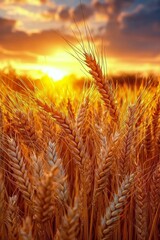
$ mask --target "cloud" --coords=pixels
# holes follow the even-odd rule
[[[93,7],[96,13],[97,12],[101,14],[107,14],[105,13],[109,14],[108,13],[111,9],[111,4],[108,2],[102,2],[97,0],[93,2]]]
[[[47,0],[1,0],[1,3],[6,4],[25,4],[36,5],[45,4],[49,1]]]
[[[6,34],[9,32],[12,32],[14,29],[14,25],[15,27],[16,21],[15,20],[11,20],[0,18],[0,29],[1,35]]]
[[[43,16],[50,20],[58,18],[58,19],[63,21],[64,20],[72,22],[73,22],[74,19],[76,22],[80,22],[88,20],[93,17],[97,14],[101,15],[106,16],[106,17],[111,16],[116,13],[116,14],[120,12],[122,8],[130,5],[134,0],[115,0],[109,1],[111,0],[105,1],[95,0],[93,1],[88,1],[88,3],[83,3],[84,1],[74,7],[72,7],[68,5],[58,5],[50,6],[47,11],[43,14]]]
[[[72,10],[71,16],[72,18],[70,19],[75,19],[77,23],[78,22],[83,21],[88,19],[94,15],[94,8],[93,10],[92,6],[85,4],[80,4]]]
[[[38,5],[29,4],[29,2],[34,3],[34,1],[30,0],[31,1],[27,0],[26,4],[18,4],[13,3],[7,4],[5,0],[5,2],[3,1],[0,5],[0,17],[8,19],[11,19],[16,20],[16,24],[15,29],[18,30],[24,31],[29,33],[36,32],[51,28],[51,26],[55,25],[53,22],[54,18],[52,20],[52,25],[51,24],[51,20],[47,18],[46,14],[45,16],[46,11],[52,7],[52,9],[55,8],[55,12],[57,12],[57,7],[54,3],[50,5],[50,2],[47,2],[47,4],[36,4]],[[37,3],[39,2],[41,1],[37,1]]]
[[[122,16],[121,23],[123,26],[123,32],[126,33],[134,34],[138,34],[138,36],[153,38],[156,37],[160,37],[160,3],[158,6],[157,4],[150,6],[150,4],[146,5],[143,5],[143,7],[138,8],[138,11],[134,11],[130,13],[127,13]]]
[[[155,57],[160,53],[160,5],[158,1],[151,4],[151,0],[147,3],[139,5],[136,5],[128,10],[128,8],[124,8],[128,1],[122,1],[120,4],[122,8],[118,14],[114,12],[113,16],[109,18],[108,22],[103,24],[98,31],[103,33],[103,38],[107,45],[107,54],[114,57],[121,56],[122,59],[133,59],[137,58],[137,60],[147,58],[147,59]],[[102,38],[102,35],[96,37]],[[117,1],[114,1],[115,5]]]
[[[23,61],[24,64],[26,62],[35,63],[37,59],[37,56],[31,53],[23,52],[20,51],[20,52],[11,51],[4,49],[0,47],[0,57],[2,61],[5,60],[5,61],[9,61],[14,59],[15,60],[19,60]]]
[[[66,20],[70,19],[70,8],[65,6],[63,6],[60,10],[58,16],[59,14],[59,18],[62,20]]]
[[[120,13],[121,12],[123,8],[129,7],[131,4],[135,2],[135,0],[105,0],[107,1],[94,0],[92,3],[92,4],[94,8],[95,12],[98,12],[102,14],[108,14],[112,16],[112,15],[116,15]]]
[[[57,15],[59,20],[65,20],[73,22],[74,19],[77,22],[85,21],[95,16],[95,14],[104,15],[112,17],[114,15],[118,15],[124,7],[127,7],[131,5],[135,0],[110,0],[106,1],[94,0],[87,3],[83,3],[84,1],[74,7],[72,7],[68,5],[55,5],[53,8],[52,6],[45,12],[44,16],[48,18],[49,19],[55,19],[55,15]]]
[[[129,6],[135,2],[135,0],[111,0],[113,1],[109,1],[107,2],[111,2],[112,7],[113,7],[115,12],[119,12],[124,8]]]
[[[49,8],[45,13],[44,16],[45,16],[49,19],[55,19],[55,17],[56,15],[58,19],[64,21],[64,20],[72,22],[74,21],[79,22],[87,20],[93,16],[95,12],[95,10],[92,5],[81,3],[83,4],[79,4],[75,7],[74,8],[66,5],[61,6],[57,6]]]
[[[11,52],[12,51],[19,55],[21,51],[24,56],[25,59],[26,55],[26,52],[31,54],[28,53],[28,58],[32,54],[43,55],[48,55],[52,54],[57,51],[58,48],[62,48],[66,44],[62,37],[61,33],[57,31],[51,30],[42,31],[37,33],[28,34],[22,31],[15,31],[14,28],[16,24],[16,21],[12,20],[4,19],[0,18],[0,44],[1,48],[2,48]],[[69,36],[65,35],[65,38],[72,42],[74,41],[74,38],[73,38]]]

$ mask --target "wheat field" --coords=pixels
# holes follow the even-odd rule
[[[94,239],[113,240],[156,240],[160,239],[160,151],[160,85],[149,78],[139,85],[128,86],[127,84],[117,86],[115,82],[105,77],[103,71],[94,54],[83,52],[84,62],[92,78],[92,82],[80,92],[60,95],[61,89],[57,92],[53,87],[51,95],[37,88],[32,89],[22,80],[17,84],[21,91],[17,91],[12,85],[6,83],[3,75],[1,76],[0,93],[0,240],[47,240],[51,239],[74,240],[90,240]]]

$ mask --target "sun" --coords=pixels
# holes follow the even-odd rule
[[[43,69],[43,73],[47,74],[53,81],[58,81],[64,78],[67,74],[65,71],[60,69],[49,66],[47,66]]]

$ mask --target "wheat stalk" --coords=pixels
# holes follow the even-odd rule
[[[8,240],[17,240],[18,238],[18,230],[20,225],[19,210],[18,205],[17,207],[18,197],[19,196],[15,195],[9,198],[8,208],[6,214],[6,223],[8,234]]]

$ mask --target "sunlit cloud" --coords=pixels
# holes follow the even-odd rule
[[[24,4],[35,5],[39,5],[44,4],[48,2],[48,0],[1,0],[1,2],[7,5],[14,4]]]

